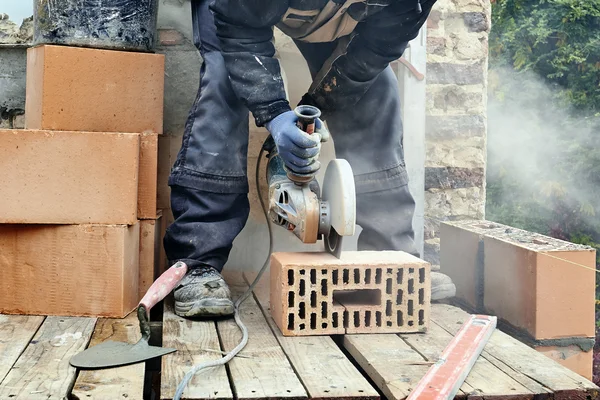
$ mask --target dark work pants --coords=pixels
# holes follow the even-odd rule
[[[233,241],[243,228],[249,215],[247,168],[248,128],[248,110],[233,92],[219,47],[213,17],[207,6],[211,0],[192,0],[192,6],[195,44],[200,51],[204,61],[200,73],[200,88],[187,121],[181,148],[170,175],[171,201],[175,222],[167,229],[164,244],[169,262],[184,261],[191,267],[209,265],[221,271],[228,258]],[[358,250],[401,250],[417,255],[412,227],[414,200],[409,192],[402,145],[403,134],[398,84],[394,74],[389,67],[380,74],[369,90],[355,106],[329,114],[326,120],[334,142],[337,158],[346,159],[352,167],[355,177],[357,197],[357,223],[363,229],[358,240]],[[335,47],[336,43],[297,43],[314,77]]]

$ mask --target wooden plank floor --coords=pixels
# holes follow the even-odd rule
[[[35,335],[8,373],[0,383],[0,399],[22,400],[53,399],[63,399],[68,397],[73,386],[77,370],[69,365],[69,359],[75,354],[85,349],[91,337],[96,320],[95,318],[53,317],[47,317],[44,321]]]
[[[249,330],[249,343],[246,349],[226,367],[211,368],[196,375],[184,393],[184,399],[287,399],[405,399],[468,317],[467,313],[455,307],[444,305],[433,305],[430,331],[425,334],[346,335],[338,343],[330,337],[283,337],[269,315],[268,290],[265,279],[241,308],[241,315]],[[141,400],[150,397],[148,369],[143,363],[118,368],[93,371],[77,371],[68,364],[70,357],[88,346],[108,340],[136,343],[140,335],[136,318],[134,314],[122,320],[66,317],[0,316],[0,400],[27,399],[114,399]],[[590,382],[502,332],[495,331],[456,398],[495,400],[506,399],[600,399],[599,388]],[[237,345],[241,335],[232,319],[205,321],[183,319],[175,316],[171,299],[165,303],[163,327],[163,346],[178,348],[177,352],[162,358],[161,382],[156,382],[153,395],[165,400],[172,399],[180,379],[197,362],[216,359]],[[239,296],[247,288],[248,276],[245,280],[238,276],[228,276],[234,296]]]
[[[80,371],[71,394],[74,400],[95,399],[143,399],[145,368],[144,362],[116,368]],[[106,341],[135,343],[141,338],[141,334],[136,314],[132,313],[124,319],[99,319],[91,339],[90,346],[94,346]]]

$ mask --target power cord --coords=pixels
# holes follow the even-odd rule
[[[260,280],[263,274],[269,265],[271,255],[273,251],[273,241],[272,228],[269,222],[267,209],[260,189],[259,176],[261,161],[265,151],[264,146],[262,147],[258,157],[255,174],[256,187],[259,199],[267,225],[269,240],[269,248],[267,257],[263,265],[255,279],[245,292],[238,298],[234,304],[234,319],[242,333],[242,338],[239,344],[222,358],[218,360],[209,361],[198,364],[188,371],[178,386],[173,400],[180,400],[183,393],[189,382],[196,373],[203,369],[224,365],[234,358],[238,353],[244,349],[248,342],[248,331],[240,317],[239,313],[239,309],[242,303],[249,297]]]

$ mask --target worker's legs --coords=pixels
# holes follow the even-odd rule
[[[248,110],[237,97],[232,89],[216,35],[213,17],[208,8],[209,0],[194,0],[192,4],[194,32],[194,40],[204,60],[200,73],[200,87],[186,124],[181,148],[168,180],[171,190],[171,205],[175,220],[167,230],[164,242],[167,257],[171,263],[183,261],[193,270],[175,291],[176,310],[180,315],[191,316],[215,314],[230,314],[233,310],[227,285],[215,271],[220,272],[227,260],[234,240],[244,226],[249,215],[248,188],[246,173],[246,161],[248,141]]]
[[[360,101],[352,107],[330,113],[325,118],[334,141],[337,157],[345,159],[349,162],[355,175],[357,199],[357,223],[363,229],[358,240],[358,250],[401,250],[417,255],[412,224],[415,202],[408,188],[408,176],[405,168],[402,142],[403,132],[398,84],[390,66],[379,76]],[[325,44],[296,43],[307,61],[312,74],[316,74],[335,47],[335,43]]]

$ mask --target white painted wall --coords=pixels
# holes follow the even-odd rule
[[[401,92],[402,112],[402,117],[404,128],[404,136],[405,158],[409,180],[409,187],[416,203],[416,207],[413,222],[413,227],[415,234],[415,243],[419,252],[423,257],[424,245],[424,171],[426,150],[425,141],[426,95],[426,79],[419,81],[404,65],[398,65],[398,78]],[[418,71],[426,76],[427,55],[426,50],[426,26],[424,26],[416,39],[410,42],[410,46],[405,52],[404,56]]]

